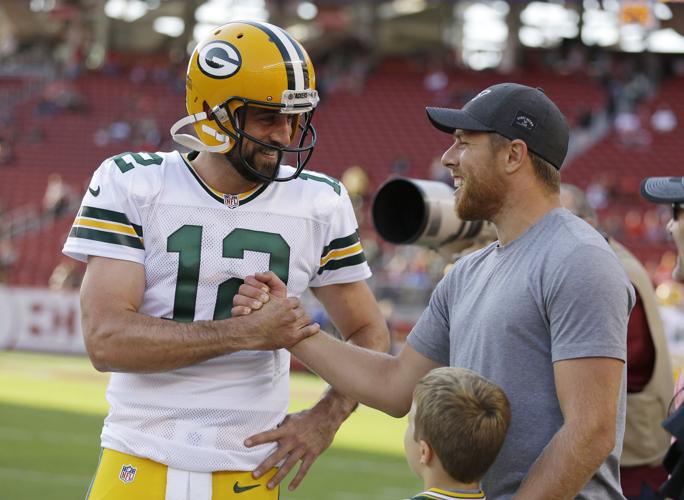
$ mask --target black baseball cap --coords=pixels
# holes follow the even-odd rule
[[[426,107],[429,119],[436,128],[451,134],[457,129],[468,131],[496,132],[510,140],[521,139],[527,144],[528,149],[560,170],[567,153],[569,137],[569,129],[566,119],[555,104],[544,93],[541,89],[514,83],[502,83],[487,88],[472,99],[461,109]]]
[[[648,200],[657,203],[661,203],[684,204],[684,177],[649,177],[642,181],[640,190],[643,197]]]

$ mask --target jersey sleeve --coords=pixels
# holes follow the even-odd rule
[[[364,280],[371,276],[371,272],[366,260],[359,236],[358,225],[348,193],[342,184],[335,182],[340,192],[334,195],[334,210],[330,210],[329,215],[330,219],[325,230],[318,269],[310,284],[311,288],[341,283],[347,283]]]
[[[128,171],[117,164],[114,157],[104,161],[93,175],[63,249],[64,254],[77,260],[86,262],[89,256],[98,256],[143,263],[145,254],[144,249],[144,237],[139,208],[139,199],[134,193],[133,184],[140,181],[135,171]]]

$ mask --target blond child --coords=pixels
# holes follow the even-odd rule
[[[495,459],[503,444],[510,421],[510,408],[508,400],[502,389],[474,372],[464,368],[445,367],[432,370],[419,381],[414,391],[413,402],[409,415],[409,423],[404,440],[406,455],[409,466],[424,481],[424,490],[410,500],[445,499],[484,499],[485,495],[480,486],[480,481]]]

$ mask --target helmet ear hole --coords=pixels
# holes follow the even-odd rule
[[[241,130],[244,126],[246,122],[246,110],[247,104],[244,105],[237,108],[233,111],[232,116],[234,122],[233,125],[236,130]]]
[[[290,138],[290,140],[294,140],[295,136],[296,137],[301,124],[301,117],[297,114],[294,118],[292,125],[292,130]]]

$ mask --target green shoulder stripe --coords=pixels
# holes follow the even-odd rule
[[[313,174],[306,172],[299,173],[299,177],[305,180],[311,180],[321,182],[327,184],[332,187],[336,194],[340,195],[341,191],[340,182],[333,178],[322,174]]]
[[[366,261],[365,254],[362,252],[343,259],[337,260],[330,260],[323,266],[318,270],[317,274],[321,274],[325,271],[329,271],[360,264]]]
[[[115,222],[131,226],[140,237],[143,235],[142,226],[131,223],[126,214],[96,207],[83,206],[78,213],[78,217],[85,217],[110,222]]]
[[[355,232],[347,236],[335,239],[330,242],[323,250],[321,256],[324,257],[332,250],[340,249],[348,247],[353,245],[359,242],[360,240],[358,229]]]
[[[145,249],[140,239],[132,236],[81,227],[73,227],[69,233],[69,237],[84,239],[126,246],[142,250]]]

